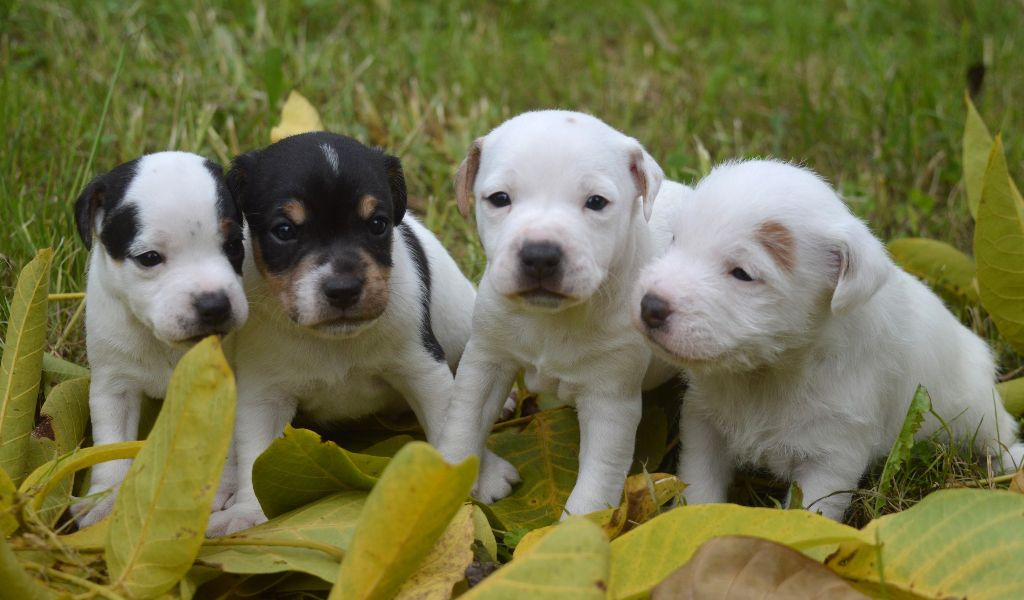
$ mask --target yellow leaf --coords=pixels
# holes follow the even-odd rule
[[[1019,352],[1024,353],[1024,217],[1020,195],[1010,179],[1001,139],[997,136],[992,148],[984,178],[974,237],[974,248],[981,301],[1003,336]]]
[[[403,447],[390,462],[371,492],[356,527],[350,547],[338,572],[337,581],[330,594],[330,599],[390,599],[421,563],[461,506],[472,486],[477,470],[477,459],[472,457],[455,466],[446,463],[439,453],[426,443],[413,442]]]
[[[606,597],[609,562],[609,548],[607,539],[599,526],[582,517],[572,517],[555,528],[527,552],[517,556],[509,563],[490,575],[479,584],[460,597],[460,600],[516,600],[527,598],[534,600],[591,599],[598,600]]]
[[[486,551],[492,560],[497,560],[497,542],[492,529],[486,515],[479,506],[474,505],[472,510],[473,534],[475,540],[480,541]]]
[[[653,589],[651,600],[744,600],[751,598],[770,600],[865,600],[869,598],[855,590],[845,581],[819,562],[776,542],[744,536],[724,536],[704,542],[685,566],[675,571]]]
[[[965,92],[965,100],[967,111],[963,140],[962,160],[963,168],[963,177],[970,215],[976,218],[978,207],[982,193],[983,181],[990,150],[993,142],[992,137],[969,96]]]
[[[188,571],[203,542],[213,497],[219,482],[232,433],[236,397],[234,377],[225,358],[218,337],[208,337],[186,353],[173,372],[161,412],[145,444],[133,462],[118,492],[110,518],[105,556],[112,586],[133,598],[151,598],[170,590]]]
[[[451,596],[454,585],[463,579],[465,571],[474,558],[472,548],[474,528],[472,516],[474,506],[465,504],[458,512],[436,543],[430,553],[414,574],[401,587],[395,597],[396,600],[448,600]]]
[[[2,589],[3,597],[21,600],[48,600],[52,598],[57,598],[57,594],[47,589],[28,575],[21,566],[6,539],[0,535],[0,582],[2,582]]]
[[[6,537],[18,529],[18,522],[14,513],[15,495],[17,489],[5,471],[0,468],[0,537]]]
[[[887,248],[894,261],[906,271],[928,283],[947,301],[958,302],[978,302],[978,293],[974,283],[976,269],[973,259],[947,243],[924,238],[904,238],[888,242]]]
[[[843,543],[837,552],[828,558],[827,565],[843,577],[877,587],[883,576],[889,597],[897,597],[895,593],[914,594],[931,598],[968,597],[974,600],[1001,598],[1024,598],[1024,582],[1016,561],[1024,549],[1024,495],[1000,490],[956,489],[934,492],[906,511],[885,516],[868,523],[863,532],[877,538],[878,545],[857,542]]]
[[[322,131],[324,128],[317,111],[309,101],[299,92],[292,89],[281,111],[281,121],[277,126],[271,129],[270,138],[272,143],[293,135],[315,131]]]
[[[868,545],[874,543],[870,535],[817,514],[806,511],[743,507],[730,504],[709,504],[681,507],[657,516],[611,543],[612,563],[610,581],[610,591],[613,598],[632,598],[644,596],[670,573],[688,561],[699,546],[709,539],[725,535],[744,535],[777,541],[821,559],[839,542],[855,540]]]
[[[1005,408],[1014,416],[1019,417],[1024,413],[1024,377],[996,384],[997,389]]]
[[[633,475],[627,478],[624,489],[623,500],[618,508],[593,512],[583,517],[601,526],[609,540],[613,540],[653,517],[663,505],[679,496],[687,485],[673,475],[661,473]],[[554,525],[530,531],[516,545],[515,552],[517,556],[535,544],[556,526]]]
[[[11,305],[0,369],[0,466],[16,485],[22,481],[29,470],[30,436],[34,423],[37,396],[40,384],[46,335],[47,307],[50,268],[53,256],[52,249],[42,249],[20,273]]]

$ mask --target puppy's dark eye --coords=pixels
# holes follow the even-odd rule
[[[241,239],[232,239],[225,242],[223,246],[223,249],[226,255],[230,258],[237,258],[243,255],[243,245]]]
[[[145,268],[151,268],[164,262],[164,257],[156,251],[149,251],[135,256],[134,259],[139,265]]]
[[[295,227],[289,222],[281,222],[272,227],[271,232],[279,241],[286,242],[295,239],[297,233]]]
[[[486,198],[491,205],[497,208],[508,206],[511,204],[511,198],[506,192],[500,191],[490,195]]]
[[[585,204],[585,208],[596,211],[600,211],[606,207],[610,203],[607,199],[599,195],[592,195],[587,199]]]
[[[368,221],[368,227],[371,234],[378,236],[385,234],[387,232],[389,223],[388,219],[382,216],[377,216]]]
[[[748,274],[744,269],[738,267],[733,269],[730,273],[733,277],[739,280],[747,282],[753,281],[753,277]]]

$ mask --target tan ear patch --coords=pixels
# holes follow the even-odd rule
[[[638,195],[647,201],[648,193],[647,177],[643,170],[644,157],[642,151],[636,151],[631,154],[630,161],[630,173],[637,187]]]
[[[479,169],[482,150],[482,138],[474,141],[467,156],[461,164],[456,175],[456,198],[459,210],[464,217],[468,217],[474,200],[473,195],[473,190]]]
[[[781,223],[769,221],[762,224],[756,232],[757,240],[764,246],[775,261],[786,271],[791,271],[795,268],[796,256],[796,242],[791,230]]]
[[[294,224],[299,225],[303,224],[306,220],[307,216],[305,207],[303,203],[297,200],[290,200],[282,206],[282,211]]]
[[[367,220],[373,215],[379,205],[379,200],[374,196],[367,194],[360,198],[358,209],[358,214],[362,219]]]

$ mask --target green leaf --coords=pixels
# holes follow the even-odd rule
[[[42,369],[44,373],[58,380],[77,378],[86,378],[90,376],[90,369],[73,363],[51,353],[47,352],[43,354],[42,365]]]
[[[417,568],[447,527],[469,493],[477,471],[477,459],[472,457],[455,466],[446,463],[439,453],[426,443],[414,442],[403,447],[387,467],[369,496],[355,531],[350,549],[341,565],[336,583],[330,594],[330,599],[390,599]]]
[[[283,437],[276,439],[256,461],[253,468],[253,482],[254,490],[267,517],[272,518],[323,497],[337,492],[351,490],[370,490],[390,460],[386,458],[352,453],[329,441],[324,441],[314,432],[304,429],[297,429],[287,426]]]
[[[489,436],[488,445],[495,453],[509,461],[517,468],[522,479],[511,495],[485,508],[505,530],[534,529],[557,522],[576,480],[578,468],[579,440],[578,418],[570,407],[536,413],[529,424],[521,430],[506,430]]]
[[[948,302],[959,303],[969,302],[975,304],[978,300],[978,293],[974,283],[976,272],[974,260],[950,245],[940,241],[922,238],[904,238],[889,242],[887,248],[893,259],[901,268],[929,284]]]
[[[989,313],[1003,337],[1020,353],[1024,353],[1024,217],[1021,198],[1010,179],[1001,141],[997,135],[993,145],[985,173],[974,238],[974,251],[977,262],[977,272],[982,304]]]
[[[19,525],[14,511],[16,487],[6,472],[0,469],[0,538],[5,537],[16,531]]]
[[[459,600],[516,600],[527,597],[532,600],[591,599],[605,599],[609,572],[609,544],[600,527],[583,517],[572,517],[555,528],[535,545],[461,596]]]
[[[154,597],[170,590],[189,569],[203,541],[213,497],[217,488],[231,437],[235,405],[235,382],[217,337],[209,337],[198,344],[182,358],[172,374],[162,410],[145,444],[133,462],[114,502],[105,551],[106,561],[113,586],[132,597]]]
[[[744,507],[730,504],[708,504],[681,507],[658,516],[611,543],[610,595],[615,598],[634,598],[644,596],[670,573],[689,561],[698,547],[709,539],[725,535],[742,535],[766,539],[782,543],[820,559],[838,543],[846,541],[858,541],[870,546],[872,537],[855,529],[809,511],[786,510]],[[811,553],[810,548],[819,548]]]
[[[53,255],[51,249],[42,249],[20,273],[11,305],[5,345],[0,366],[0,468],[7,472],[16,485],[29,473],[30,435],[33,428],[46,339],[47,299],[49,288],[49,275]]]
[[[996,386],[1005,407],[1009,413],[1018,418],[1024,413],[1024,377],[1000,383]]]
[[[310,574],[334,583],[339,569],[338,559],[325,552],[309,546],[309,542],[329,545],[345,551],[349,548],[355,527],[366,501],[368,493],[364,491],[347,491],[328,496],[231,536],[207,540],[197,556],[199,564],[238,574],[259,574],[298,571]],[[259,544],[262,539],[294,545],[271,545]]]
[[[5,598],[11,598],[21,600],[42,600],[55,598],[56,594],[45,588],[27,574],[18,562],[9,544],[4,537],[0,537],[0,580]]]
[[[693,600],[711,598],[718,600],[744,600],[750,598],[770,600],[867,600],[868,597],[856,591],[845,581],[819,562],[776,542],[743,536],[724,536],[707,541],[701,545],[691,560],[655,587],[651,596],[652,600]]]
[[[860,542],[844,543],[827,561],[828,566],[845,578],[877,586],[882,576],[890,597],[898,597],[894,592],[913,593],[932,598],[969,598],[976,600],[995,598],[1024,598],[1024,579],[1016,565],[1024,549],[1024,495],[1000,490],[955,489],[936,491],[908,510],[884,516],[869,523],[863,532],[877,538],[879,544]]]
[[[927,390],[919,384],[909,406],[899,435],[893,443],[884,465],[879,481],[874,507],[876,513],[880,511],[892,486],[893,478],[909,459],[914,442],[914,437],[923,424],[925,416],[931,409],[931,400]]]
[[[41,410],[39,422],[33,433],[32,442],[39,446],[40,463],[70,454],[80,446],[84,439],[89,423],[89,379],[85,378],[66,380],[53,388]],[[55,489],[57,493],[48,494],[38,515],[46,525],[52,526],[70,502],[71,489],[74,479],[73,474],[64,478]]]
[[[969,210],[972,217],[977,218],[978,207],[980,202],[985,174],[993,141],[992,137],[984,122],[977,111],[969,96],[965,93],[965,102],[967,111],[963,139],[963,177]]]

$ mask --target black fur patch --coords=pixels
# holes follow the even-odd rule
[[[118,166],[106,173],[99,175],[89,182],[77,200],[74,208],[77,229],[86,247],[91,247],[93,230],[97,211],[103,209],[104,217],[102,229],[106,229],[111,219],[115,217],[128,187],[136,175],[138,158]],[[121,231],[116,237],[112,235],[111,240],[115,247],[124,249],[119,258],[124,258],[124,254],[134,237],[134,233],[138,230],[127,227],[127,223],[120,223]],[[124,243],[123,236],[129,233],[133,235]],[[103,243],[109,247],[103,235]]]
[[[128,252],[138,232],[139,227],[137,213],[137,208],[133,203],[113,209],[110,213],[105,214],[100,238],[109,256],[116,260],[123,260],[128,256]]]
[[[226,184],[223,169],[219,164],[208,159],[204,161],[204,165],[215,182],[217,198],[217,215],[219,224],[230,223],[229,227],[221,227],[223,251],[237,274],[241,275],[244,258],[242,219],[241,209],[238,201],[229,190]]]
[[[409,225],[401,224],[399,228],[403,239],[414,260],[421,285],[421,300],[422,314],[420,327],[421,339],[424,346],[435,360],[442,362],[446,361],[445,353],[433,332],[430,312],[432,283],[429,265],[426,254],[420,242]]]

